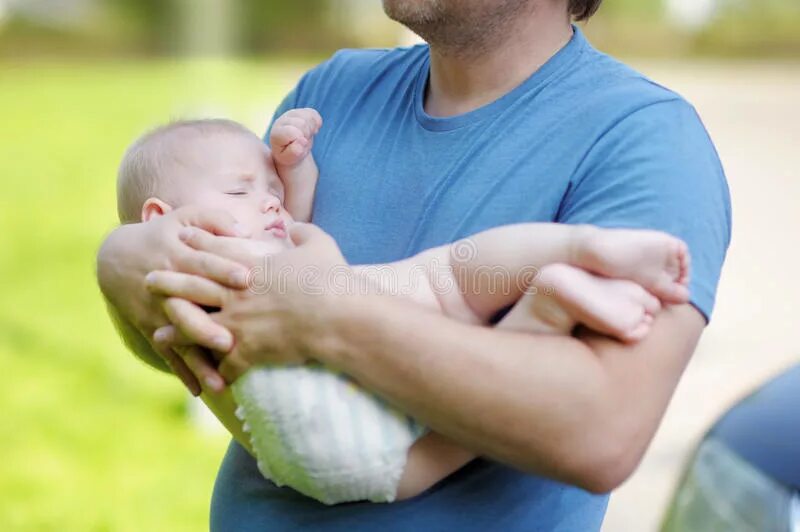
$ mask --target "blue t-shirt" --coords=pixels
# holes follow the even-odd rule
[[[306,74],[278,111],[309,106],[321,111],[325,124],[314,143],[314,154],[320,170],[313,220],[334,237],[351,264],[390,262],[495,226],[521,222],[588,223],[612,227],[656,228],[685,239],[692,253],[692,302],[707,318],[711,315],[718,279],[730,237],[730,205],[726,181],[714,147],[694,109],[679,96],[592,48],[578,28],[569,44],[517,88],[493,103],[457,117],[430,117],[422,107],[429,70],[429,49],[425,45],[389,50],[345,50]],[[307,527],[312,530],[577,531],[599,530],[607,504],[607,498],[480,458],[414,499],[392,504],[353,503],[329,507],[262,479],[251,456],[232,442],[218,475],[212,503],[211,526],[213,531],[289,530]]]

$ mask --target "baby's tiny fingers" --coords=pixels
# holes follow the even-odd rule
[[[323,124],[323,120],[321,115],[316,109],[309,108],[308,110],[312,121],[314,125],[315,133],[319,131]]]
[[[288,145],[301,139],[306,139],[303,133],[297,126],[290,124],[286,124],[279,127],[273,139],[274,146],[272,146],[273,150],[280,151]]]
[[[296,110],[292,116],[300,118],[309,124],[314,135],[322,126],[322,118],[318,111],[312,108],[302,108]]]
[[[301,117],[291,117],[286,119],[285,127],[292,126],[301,132],[301,136],[304,138],[309,138],[313,136],[314,132],[314,127],[313,123],[306,119]]]
[[[284,157],[286,157],[294,161],[302,159],[306,155],[307,151],[307,144],[303,144],[297,141],[286,147],[282,153]]]
[[[278,151],[284,146],[292,142],[297,138],[302,136],[302,132],[293,126],[286,124],[276,124],[273,128],[270,137],[270,143],[273,150]]]

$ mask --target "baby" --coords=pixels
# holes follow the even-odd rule
[[[523,332],[569,335],[578,324],[628,343],[644,339],[661,305],[687,302],[689,258],[684,242],[655,231],[615,230],[555,224],[521,224],[492,229],[455,244],[433,249],[381,269],[392,274],[375,278],[367,266],[353,269],[370,280],[361,288],[378,291],[392,291],[417,303],[424,311],[439,312],[467,322],[487,325],[501,310],[514,305],[496,327]],[[422,426],[342,375],[315,364],[298,367],[256,367],[231,385],[242,430],[231,430],[256,458],[261,472],[278,485],[287,485],[326,504],[362,500],[385,503],[419,494],[472,459],[472,455],[435,433],[428,433]],[[270,134],[271,152],[254,133],[227,119],[175,122],[145,135],[129,148],[121,165],[118,182],[118,206],[121,223],[145,222],[186,204],[227,211],[254,235],[252,244],[263,254],[279,253],[293,246],[287,232],[294,220],[310,222],[318,171],[311,152],[314,137],[323,124],[320,115],[309,108],[289,111],[275,121]],[[147,342],[127,340],[142,359],[154,359]]]

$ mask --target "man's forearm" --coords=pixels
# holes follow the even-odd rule
[[[697,312],[688,307],[665,311],[648,339],[637,346],[623,346],[607,339],[533,336],[460,324],[432,312],[420,312],[418,308],[390,297],[354,297],[339,305],[340,316],[335,325],[334,339],[314,347],[322,361],[337,367],[438,431],[475,451],[527,471],[534,472],[597,491],[609,491],[628,476],[638,462],[656,428],[702,328],[702,318],[691,316]],[[672,325],[688,320],[692,327],[684,340],[675,341]]]

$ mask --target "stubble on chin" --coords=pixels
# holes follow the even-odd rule
[[[427,25],[433,23],[442,18],[445,14],[444,4],[443,0],[383,0],[383,7],[386,14],[392,19],[408,27],[413,30],[413,26]]]
[[[459,57],[478,57],[495,48],[507,38],[510,28],[517,18],[533,11],[537,0],[383,0],[384,10],[390,18],[402,24],[421,37],[433,47],[438,54]]]

